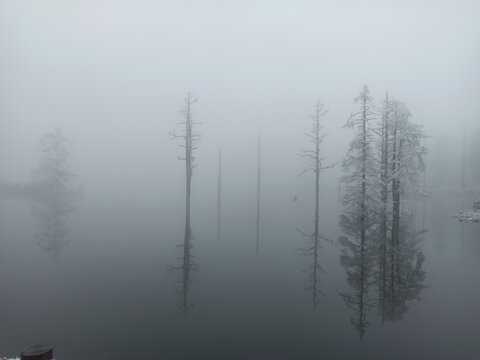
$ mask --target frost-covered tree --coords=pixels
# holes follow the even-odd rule
[[[351,143],[343,164],[345,174],[341,179],[344,184],[344,193],[342,198],[343,208],[340,218],[340,225],[344,235],[340,240],[343,249],[340,261],[347,274],[347,280],[352,289],[350,293],[341,293],[348,306],[355,309],[359,317],[352,321],[360,336],[363,336],[367,325],[366,314],[372,304],[369,292],[372,280],[372,272],[374,259],[372,255],[374,244],[373,238],[377,221],[376,215],[377,202],[375,180],[377,174],[375,158],[373,151],[373,132],[370,124],[373,118],[372,109],[372,99],[366,84],[355,101],[360,107],[358,112],[351,115],[345,126],[355,130],[355,136]]]
[[[411,115],[405,104],[397,100],[389,98],[387,94],[379,109],[380,120],[375,132],[377,136],[378,151],[377,158],[379,198],[377,213],[379,223],[376,234],[377,247],[377,268],[375,273],[376,283],[378,287],[378,299],[379,311],[382,315],[382,319],[392,318],[384,316],[387,312],[386,307],[391,303],[391,299],[396,297],[396,293],[400,287],[399,282],[401,269],[403,242],[402,225],[405,221],[404,217],[410,217],[412,211],[405,200],[413,197],[424,196],[424,185],[420,183],[422,173],[425,169],[424,156],[426,151],[423,145],[424,136],[421,127],[410,121]]]
[[[419,182],[420,176],[425,168],[423,157],[426,151],[422,143],[424,136],[422,127],[410,121],[411,114],[408,110],[405,104],[396,100],[392,100],[391,138],[391,196],[392,201],[391,220],[391,228],[389,252],[389,276],[390,278],[389,291],[392,297],[395,297],[395,293],[401,288],[401,276],[402,250],[403,246],[401,229],[402,215],[406,215],[409,213],[407,208],[401,204],[403,199],[413,195],[411,194],[420,194],[420,186]]]
[[[196,264],[193,262],[192,247],[191,212],[191,184],[195,159],[193,154],[195,149],[197,149],[197,144],[200,139],[200,135],[194,131],[194,126],[200,123],[193,121],[192,106],[198,99],[189,93],[184,99],[184,104],[181,110],[181,114],[183,118],[179,123],[183,129],[181,134],[171,133],[172,139],[181,139],[181,146],[185,151],[184,156],[178,158],[185,162],[186,171],[185,222],[184,239],[183,244],[179,245],[183,249],[183,253],[181,257],[181,265],[175,268],[181,270],[182,274],[182,286],[180,291],[182,300],[181,305],[182,310],[186,312],[192,305],[188,298],[189,290],[192,279],[191,273],[197,268]]]
[[[376,301],[383,321],[399,319],[407,307],[407,301],[419,296],[420,292],[423,287],[424,273],[422,269],[423,255],[419,250],[418,244],[425,229],[417,230],[412,225],[413,213],[408,200],[422,194],[422,185],[419,181],[425,168],[424,157],[426,150],[422,144],[424,136],[421,126],[410,121],[411,115],[405,104],[386,95],[379,108],[373,107],[366,86],[356,100],[361,106],[360,111],[351,117],[347,125],[355,126],[357,131],[344,164],[347,175],[342,178],[346,189],[343,198],[344,207],[340,223],[345,236],[339,240],[343,247],[341,262],[347,272],[347,279],[354,292],[342,295],[350,307],[356,310],[358,318],[351,320],[362,337],[367,325],[366,312]],[[371,109],[376,109],[379,120],[375,126],[370,127],[370,121],[374,115]],[[374,283],[378,289],[378,299],[370,296],[369,289]]]
[[[323,271],[319,259],[320,241],[322,237],[319,231],[319,220],[320,216],[319,211],[320,186],[319,182],[320,178],[320,173],[327,169],[332,167],[332,165],[323,165],[324,158],[321,156],[320,147],[325,137],[322,131],[323,126],[321,120],[329,110],[324,109],[324,105],[318,100],[315,105],[314,111],[311,116],[312,122],[312,127],[310,132],[305,134],[311,143],[311,147],[307,149],[302,150],[300,156],[309,159],[309,165],[302,173],[310,172],[314,174],[314,230],[312,234],[308,234],[301,232],[303,236],[309,240],[310,246],[299,249],[303,254],[312,258],[311,264],[305,270],[309,275],[308,285],[307,288],[312,294],[313,305],[316,306],[319,301],[319,295],[322,293],[319,287],[320,278],[319,273]]]

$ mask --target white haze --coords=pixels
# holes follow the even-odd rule
[[[330,110],[325,120],[329,136],[324,145],[325,154],[331,162],[341,159],[351,134],[340,129],[355,106],[352,100],[364,83],[368,84],[373,96],[378,100],[387,91],[408,104],[415,121],[423,124],[432,141],[446,136],[454,145],[461,141],[463,123],[469,131],[478,128],[480,81],[480,42],[479,3],[475,1],[246,1],[232,2],[210,1],[0,1],[0,165],[7,180],[24,180],[37,162],[35,151],[37,138],[59,125],[73,143],[72,167],[88,189],[115,200],[123,191],[169,191],[178,185],[184,167],[176,158],[180,151],[168,135],[180,118],[178,112],[185,93],[190,91],[200,98],[194,109],[203,138],[197,157],[200,165],[196,173],[199,183],[209,182],[215,170],[216,150],[221,147],[240,178],[252,170],[257,132],[262,131],[271,166],[295,175],[302,167],[295,155],[305,143],[302,134],[310,128],[308,116],[316,99],[320,98]]]
[[[0,356],[13,355],[23,346],[45,341],[73,360],[123,358],[161,353],[167,358],[222,358],[237,350],[232,359],[298,359],[315,357],[329,359],[429,359],[460,359],[479,354],[478,333],[479,224],[462,225],[450,216],[462,203],[442,195],[426,201],[426,221],[425,250],[427,278],[421,301],[412,301],[403,321],[381,325],[373,308],[368,315],[373,325],[363,341],[358,340],[350,323],[351,314],[338,293],[347,287],[346,275],[339,262],[340,246],[322,240],[320,260],[327,272],[321,276],[326,297],[315,310],[305,289],[307,260],[293,250],[306,244],[295,228],[311,232],[313,220],[313,175],[297,176],[308,163],[296,155],[310,144],[304,134],[312,129],[310,115],[318,98],[330,109],[324,120],[327,136],[320,150],[328,163],[342,161],[354,132],[341,126],[358,107],[353,100],[366,83],[377,105],[385,93],[407,103],[413,122],[423,124],[427,136],[427,187],[436,190],[461,187],[463,129],[466,133],[467,186],[478,186],[480,173],[480,0],[387,0],[245,1],[79,0],[0,0],[0,182],[28,183],[39,162],[38,138],[60,126],[65,137],[72,141],[69,163],[77,184],[83,186],[83,197],[68,220],[68,245],[57,260],[39,251],[34,239],[43,222],[35,217],[27,199],[0,199]],[[180,111],[187,91],[199,97],[192,110],[202,139],[198,147],[192,185],[192,227],[195,238],[194,253],[200,266],[190,293],[196,308],[185,316],[179,312],[175,276],[167,276],[165,268],[177,264],[185,223],[185,163],[178,160],[182,149],[168,134],[179,129]],[[320,175],[320,231],[333,240],[340,236],[338,190],[341,166]],[[262,133],[262,215],[260,256],[254,254],[258,133]],[[216,238],[217,151],[221,148],[223,160],[222,239]]]

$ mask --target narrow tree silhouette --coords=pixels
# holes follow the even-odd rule
[[[320,234],[319,227],[319,220],[320,216],[319,212],[320,184],[319,185],[320,174],[327,169],[333,167],[333,165],[324,166],[322,163],[325,159],[321,156],[320,146],[326,135],[322,133],[322,128],[321,119],[325,116],[328,111],[320,101],[316,101],[314,112],[311,116],[312,122],[312,127],[310,132],[305,134],[311,143],[311,148],[302,150],[300,156],[309,159],[309,163],[308,167],[304,169],[300,175],[310,172],[314,173],[314,229],[312,234],[308,234],[300,230],[298,230],[304,238],[308,239],[311,244],[307,247],[298,249],[302,254],[311,258],[311,264],[303,271],[308,273],[308,281],[307,290],[311,291],[313,307],[316,307],[319,302],[319,296],[323,294],[320,288],[320,277],[319,273],[324,272],[319,260],[320,240],[324,237]]]
[[[177,246],[183,249],[182,255],[179,259],[182,265],[172,267],[168,270],[180,270],[182,274],[181,285],[179,292],[181,296],[181,308],[184,312],[193,307],[193,303],[189,299],[190,286],[192,282],[192,272],[197,270],[198,266],[194,261],[194,257],[192,253],[192,241],[193,239],[191,227],[191,186],[194,164],[195,159],[193,155],[195,149],[197,149],[197,144],[200,139],[200,135],[194,131],[194,127],[198,122],[193,121],[192,110],[192,105],[198,101],[192,94],[188,93],[184,100],[184,104],[180,112],[184,120],[177,123],[183,126],[183,133],[179,134],[172,132],[170,134],[172,139],[182,139],[180,146],[185,150],[185,155],[178,159],[185,161],[186,175],[185,206],[185,220],[184,239],[183,243]]]

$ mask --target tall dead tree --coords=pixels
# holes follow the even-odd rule
[[[258,144],[257,167],[257,199],[256,206],[257,210],[256,219],[256,250],[257,256],[259,253],[260,230],[260,216],[261,218],[260,210],[261,200],[260,202],[261,196],[261,136],[259,133],[258,138]]]
[[[192,281],[191,276],[191,272],[197,268],[193,261],[192,248],[191,211],[191,184],[193,172],[193,168],[195,167],[193,154],[195,149],[197,149],[197,144],[200,139],[200,135],[194,131],[194,126],[201,123],[193,121],[192,110],[192,105],[197,102],[197,98],[188,92],[184,100],[184,104],[180,112],[184,119],[178,123],[184,128],[182,134],[170,133],[173,140],[178,138],[182,140],[181,146],[186,154],[178,159],[185,161],[186,176],[185,207],[185,223],[184,240],[182,245],[179,246],[183,248],[183,254],[181,258],[182,264],[178,267],[182,272],[182,284],[181,293],[182,299],[181,306],[182,310],[186,312],[192,305],[188,299],[190,285]]]
[[[311,148],[303,150],[299,156],[310,159],[310,165],[301,173],[313,172],[315,180],[314,181],[314,230],[312,235],[301,232],[303,236],[309,239],[311,243],[309,247],[299,249],[305,255],[312,257],[312,264],[304,271],[309,272],[309,279],[307,289],[312,292],[312,301],[315,307],[319,301],[319,295],[323,293],[319,288],[319,284],[320,280],[319,273],[323,271],[319,261],[320,240],[322,237],[319,232],[319,220],[320,216],[319,211],[320,186],[319,182],[320,178],[320,173],[329,168],[333,167],[333,165],[323,166],[322,163],[324,159],[321,155],[320,150],[320,146],[326,135],[321,132],[323,127],[321,120],[329,110],[324,109],[324,105],[318,100],[315,105],[314,112],[311,116],[312,122],[312,127],[311,132],[305,134],[312,144]]]
[[[466,205],[466,196],[465,192],[466,184],[466,125],[464,124],[463,128],[462,151],[462,163],[461,178],[461,182],[462,210],[465,211]],[[461,261],[463,264],[464,250],[465,227],[464,222],[461,222]]]
[[[466,126],[464,123],[463,128],[462,149],[462,160],[461,165],[462,163],[461,176],[461,181],[462,201],[462,209],[465,209],[465,199],[466,179]]]
[[[217,189],[217,238],[220,239],[221,229],[221,209],[222,181],[222,155],[221,150],[219,150],[218,159],[218,168]]]
[[[395,249],[398,248],[400,236],[400,187],[401,183],[400,170],[400,159],[402,155],[402,148],[404,139],[399,134],[401,131],[400,127],[401,127],[399,103],[395,100],[394,104],[393,133],[392,158],[392,218],[391,241],[391,245],[392,251],[390,252],[391,258],[390,270],[392,280],[395,275],[395,264],[398,268],[398,258]],[[391,281],[391,290],[392,296],[394,296],[395,288],[395,281]]]

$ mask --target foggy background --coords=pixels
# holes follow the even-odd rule
[[[408,335],[426,336],[423,345],[414,347],[408,358],[475,358],[480,349],[473,339],[480,329],[470,318],[480,295],[479,288],[469,286],[479,273],[478,224],[467,225],[469,268],[458,270],[458,225],[449,215],[461,206],[444,199],[430,206],[430,242],[425,246],[437,255],[426,259],[428,284],[422,309],[413,307],[408,319],[386,332],[374,327],[363,343],[354,338],[347,309],[337,295],[345,280],[338,263],[338,250],[334,245],[322,244],[326,306],[313,311],[304,292],[303,260],[293,251],[303,243],[295,228],[310,230],[313,220],[312,175],[298,176],[307,163],[296,155],[309,144],[303,134],[311,129],[310,115],[317,98],[330,110],[323,120],[327,136],[321,150],[328,163],[341,161],[354,134],[342,126],[358,106],[352,101],[366,83],[377,104],[386,93],[407,103],[414,122],[422,124],[427,135],[427,186],[433,189],[460,188],[463,129],[466,133],[467,187],[478,188],[480,172],[480,64],[480,3],[476,1],[145,1],[0,1],[0,180],[11,183],[28,183],[38,162],[38,138],[58,127],[72,143],[69,165],[84,193],[69,221],[70,243],[56,260],[38,251],[32,235],[36,225],[27,201],[5,199],[0,206],[0,287],[3,293],[0,307],[0,356],[40,341],[52,343],[67,359],[102,358],[140,353],[151,354],[158,344],[168,358],[199,358],[232,352],[242,359],[261,355],[268,358],[311,358],[307,354],[367,358],[382,348],[388,358],[402,358],[403,351],[419,339]],[[192,195],[192,228],[196,238],[194,250],[201,268],[191,292],[197,307],[187,319],[178,313],[174,276],[165,275],[165,268],[175,262],[183,234],[185,163],[178,160],[182,150],[168,133],[179,129],[180,111],[187,90],[199,98],[192,111],[202,137],[196,155]],[[339,166],[321,175],[321,228],[327,237],[338,238],[338,178],[343,174]],[[262,133],[262,261],[254,257],[257,136]],[[216,240],[216,202],[217,152],[223,150],[223,211],[222,240]],[[451,342],[452,353],[438,345],[445,333],[458,337]],[[41,340],[37,338],[44,321],[49,323]],[[460,298],[438,298],[457,291]],[[126,340],[137,345],[123,349]],[[288,348],[291,333],[298,335]],[[434,328],[441,322],[450,330]],[[279,333],[266,335],[274,327]]]

